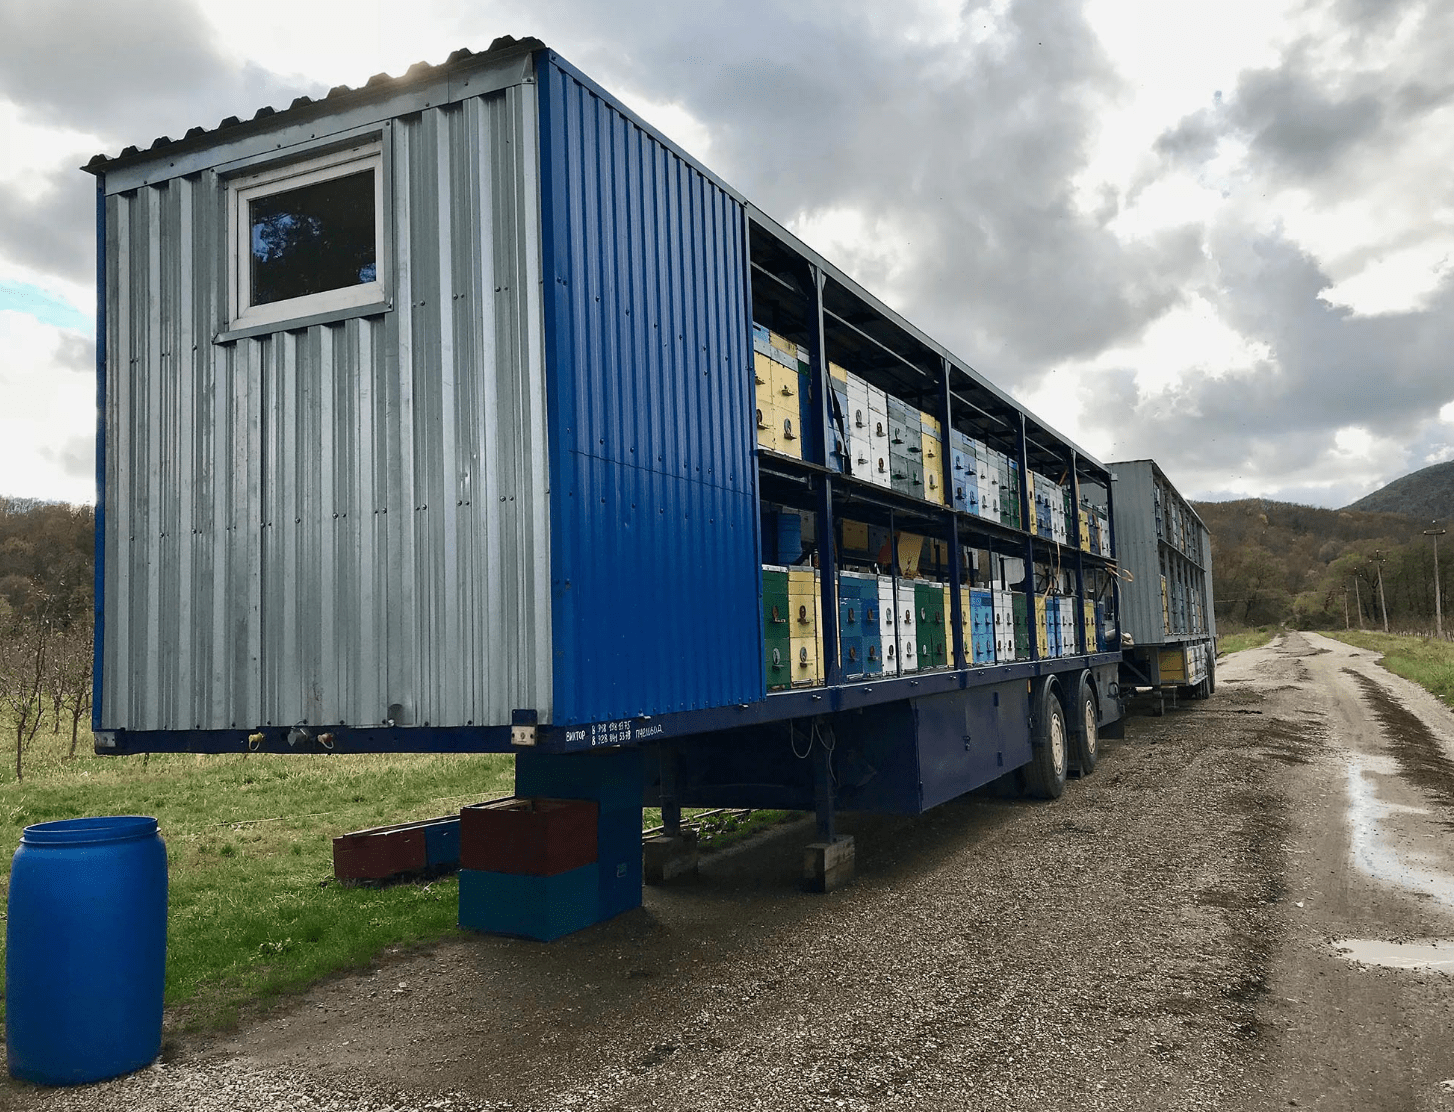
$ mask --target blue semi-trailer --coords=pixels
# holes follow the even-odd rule
[[[642,804],[661,804],[670,833],[683,805],[769,806],[817,810],[822,863],[842,862],[836,810],[916,813],[1004,776],[1041,798],[1060,795],[1068,772],[1094,769],[1098,736],[1122,718],[1124,600],[1148,584],[1117,575],[1118,531],[1152,506],[1122,499],[1113,467],[1097,461],[853,281],[538,40],[506,40],[389,78],[92,160],[98,220],[98,504],[94,729],[98,752],[515,752],[520,793],[597,799],[606,845],[630,858]],[[602,863],[603,908],[639,902],[640,862]]]

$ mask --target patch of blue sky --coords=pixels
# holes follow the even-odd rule
[[[50,292],[36,286],[24,283],[0,281],[0,311],[13,311],[29,315],[46,324],[63,329],[90,334],[94,327],[93,317]]]

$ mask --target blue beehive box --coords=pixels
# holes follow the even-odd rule
[[[594,863],[551,876],[532,876],[464,869],[459,872],[459,925],[465,929],[549,941],[585,928],[603,919],[598,865]]]
[[[448,868],[458,866],[460,858],[460,817],[456,815],[432,821],[424,827],[427,866],[431,868]]]

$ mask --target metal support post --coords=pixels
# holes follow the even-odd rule
[[[680,836],[682,811],[678,787],[678,763],[676,747],[669,745],[659,747],[660,805],[664,835],[675,838]]]
[[[829,686],[837,684],[841,677],[836,555],[836,527],[833,506],[832,480],[825,474],[817,483],[817,547],[820,578],[822,651],[824,682]],[[814,265],[811,269],[813,293],[810,361],[812,388],[817,391],[819,403],[815,408],[818,427],[817,443],[821,452],[820,459],[826,466],[830,459],[832,446],[831,389],[826,360],[822,292],[825,278],[820,268]]]
[[[1034,539],[1028,528],[1031,519],[1029,496],[1030,474],[1028,466],[1028,445],[1025,415],[1020,411],[1017,444],[1020,474],[1021,523],[1026,534],[1025,545],[1025,581],[1027,589],[1027,617],[1029,660],[1039,661],[1037,596],[1035,576]]]
[[[1068,527],[1068,535],[1075,552],[1075,595],[1078,612],[1074,613],[1072,625],[1075,632],[1075,639],[1082,655],[1092,651],[1090,646],[1085,643],[1084,605],[1085,601],[1083,551],[1081,540],[1081,515],[1078,467],[1078,455],[1073,450],[1070,454],[1070,474],[1072,519]]]
[[[948,511],[950,558],[951,620],[954,628],[946,633],[950,640],[955,667],[962,668],[969,666],[969,653],[963,641],[963,628],[965,617],[962,612],[961,587],[963,582],[962,553],[958,538],[958,512],[953,505],[954,497],[951,438],[951,363],[944,358],[940,410],[939,415],[942,427],[941,463],[943,472],[941,479]]]
[[[818,842],[831,843],[836,839],[835,807],[835,794],[831,768],[832,748],[824,743],[821,737],[817,737],[813,746],[814,793]]]

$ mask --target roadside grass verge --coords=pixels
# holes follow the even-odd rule
[[[1427,638],[1360,631],[1320,631],[1324,635],[1354,646],[1383,654],[1380,663],[1391,672],[1418,684],[1436,696],[1447,705],[1454,705],[1454,643]]]
[[[49,735],[46,724],[24,753],[24,781],[15,780],[13,733],[0,734],[9,743],[8,764],[0,774],[0,847],[8,896],[8,863],[27,824],[74,817],[132,813],[156,816],[168,851],[169,911],[166,1001],[173,1024],[187,1029],[225,1026],[236,1020],[243,1006],[293,992],[332,972],[366,967],[385,948],[433,942],[456,929],[458,885],[454,877],[382,888],[344,887],[332,880],[332,836],[356,829],[453,813],[465,804],[512,793],[514,761],[507,755],[167,755],[96,757],[87,732],[73,760],[65,758],[69,738]]]
[[[1269,642],[1280,632],[1276,627],[1265,626],[1236,632],[1222,634],[1217,637],[1218,656],[1263,646]]]
[[[227,1028],[248,1008],[305,988],[330,974],[365,968],[387,949],[431,943],[456,932],[458,884],[454,876],[377,888],[344,886],[333,880],[332,837],[355,829],[456,813],[462,805],[512,794],[514,761],[511,755],[422,755],[272,754],[95,756],[89,731],[83,731],[74,759],[66,758],[70,734],[51,735],[46,723],[23,753],[24,780],[15,779],[13,736],[0,716],[0,913],[6,910],[10,861],[26,825],[68,818],[117,814],[154,815],[167,846],[169,895],[166,1001],[170,1027],[183,1030]],[[758,811],[747,816],[723,815],[703,819],[700,846],[709,852],[796,817],[798,812]],[[660,825],[660,811],[643,811],[643,829]],[[4,937],[0,929],[0,978],[3,973]],[[692,818],[704,809],[686,809],[683,817]]]

